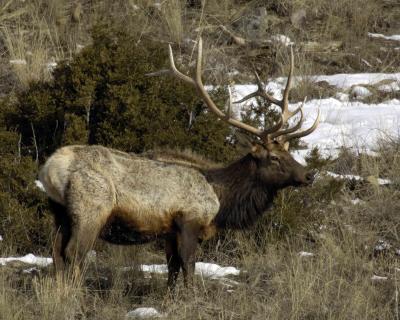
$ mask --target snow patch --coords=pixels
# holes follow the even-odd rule
[[[335,94],[335,98],[342,102],[348,102],[349,100],[349,94],[341,92],[339,92]]]
[[[3,241],[3,238],[1,234],[0,237],[0,241]]]
[[[41,271],[35,267],[30,267],[32,268],[25,269],[21,272],[27,274],[35,273],[39,273]]]
[[[384,276],[373,275],[371,278],[371,280],[376,281],[384,281],[388,280],[388,277]]]
[[[37,188],[44,192],[46,192],[45,188],[44,187],[44,186],[40,180],[35,180],[35,184]]]
[[[389,84],[387,84],[379,86],[378,89],[379,91],[391,93],[391,92],[395,92],[400,90],[400,86],[398,82],[392,82]]]
[[[11,59],[13,60],[9,60],[9,63],[13,65],[27,65],[27,61],[24,59]]]
[[[216,264],[210,263],[200,262],[195,263],[195,274],[199,275],[205,278],[218,279],[223,278],[230,275],[240,275],[240,270],[234,267],[228,266],[230,267],[222,267]],[[141,271],[151,273],[163,274],[168,273],[168,268],[166,264],[153,264],[151,265],[142,265],[139,267]],[[129,267],[122,269],[127,271]]]
[[[216,264],[200,262],[197,262],[195,268],[195,273],[202,276],[202,277],[214,279],[222,278],[231,275],[235,275],[235,276],[240,274],[240,270],[234,267],[222,267]]]
[[[356,85],[374,85],[382,81],[387,80],[400,81],[400,73],[355,73],[353,74],[344,74],[322,75],[296,76],[292,78],[292,87],[294,87],[302,81],[310,81],[314,83],[325,82],[340,89],[347,90]],[[274,79],[270,79],[270,82],[266,86],[266,90],[270,89],[270,86],[277,89],[278,87],[281,92],[283,90],[286,84],[287,78],[285,77],[279,77]],[[256,88],[256,84],[252,87]]]
[[[326,171],[326,174],[331,177],[339,179],[354,180],[358,181],[363,180],[360,176],[348,174],[337,174],[333,172],[329,171]]]
[[[42,257],[38,257],[32,254],[28,254],[22,257],[10,257],[0,258],[0,265],[5,266],[7,263],[15,261],[23,262],[23,263],[36,265],[40,266],[45,267],[53,263],[53,259],[52,258]]]
[[[46,65],[47,70],[51,72],[56,68],[58,64],[56,63],[58,62],[48,62]]]
[[[354,205],[363,204],[364,202],[364,201],[358,198],[355,199],[350,200],[350,202]]]
[[[329,171],[325,171],[327,175],[337,179],[346,180],[350,180],[363,181],[368,180],[366,181],[370,181],[373,179],[370,177],[366,179],[365,179],[357,175],[345,174],[337,174]],[[389,179],[375,178],[377,184],[382,185],[387,185],[392,183]]]
[[[279,34],[271,36],[271,41],[277,43],[281,44],[285,46],[293,45],[294,43],[290,38],[286,36],[281,34]]]
[[[128,312],[125,316],[125,319],[144,319],[157,318],[161,318],[165,316],[158,312],[155,308],[149,307],[140,307]]]
[[[374,33],[372,33],[368,32],[368,36],[372,38],[379,38],[387,40],[400,41],[400,35],[396,35],[386,36],[382,34]]]
[[[313,257],[314,255],[314,253],[303,251],[301,251],[297,254],[301,257]]]
[[[152,265],[141,265],[139,268],[140,270],[144,272],[161,274],[168,273],[168,268],[166,264],[157,264],[159,265],[154,264]]]
[[[392,247],[391,246],[389,243],[385,241],[380,239],[377,243],[374,249],[377,252],[381,252],[387,250],[388,250]]]

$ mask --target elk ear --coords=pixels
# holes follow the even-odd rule
[[[253,142],[249,136],[244,134],[240,132],[236,132],[235,134],[236,142],[237,140],[236,146],[237,150],[242,154],[246,154],[250,152],[252,152],[253,144],[254,146]]]
[[[289,143],[287,140],[285,143],[284,141],[283,147],[285,151],[288,151],[289,149]]]
[[[237,140],[237,145],[239,148],[246,149],[244,148],[248,149],[251,148],[253,144],[252,141],[249,136],[244,134],[240,132],[236,132],[235,135],[235,136]]]

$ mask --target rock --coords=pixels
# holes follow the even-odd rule
[[[362,86],[356,85],[357,86],[353,86],[350,93],[353,98],[359,99],[363,99],[367,97],[372,95],[372,94],[370,90]]]
[[[309,42],[305,42],[301,43],[302,50],[305,52],[335,52],[342,48],[344,42],[340,41],[328,41],[324,42],[308,41]]]
[[[376,257],[380,255],[383,255],[388,253],[392,247],[389,243],[381,239],[380,240],[379,239],[374,247],[374,256]]]
[[[304,258],[307,257],[313,257],[314,255],[313,253],[304,251],[300,251],[298,254],[299,256]]]
[[[149,307],[141,307],[128,312],[125,316],[125,320],[136,319],[148,319],[161,318],[164,316],[158,312],[155,308]]]
[[[371,278],[372,281],[384,281],[388,280],[388,277],[384,276],[373,275]]]

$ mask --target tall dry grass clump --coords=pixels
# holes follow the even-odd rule
[[[52,1],[40,0],[42,1],[24,2],[15,2],[14,0],[10,6],[9,10],[20,12],[18,15],[14,15],[1,23],[1,35],[8,53],[10,63],[23,87],[27,86],[28,83],[35,80],[50,80],[52,71],[58,61],[69,58],[76,50],[79,37],[79,29],[76,25],[80,22],[70,20],[72,7],[69,1]]]
[[[166,2],[162,7],[161,11],[164,19],[165,19],[165,23],[168,29],[169,36],[174,43],[180,44],[183,39],[184,35],[184,19],[183,15],[184,11],[184,3],[179,0],[171,0]]]
[[[83,279],[81,273],[77,272],[73,272],[64,277],[60,276],[56,278],[51,277],[37,278],[32,281],[33,291],[37,307],[37,317],[45,320],[60,319],[72,319],[83,316],[86,310],[84,301],[85,289],[83,286]]]

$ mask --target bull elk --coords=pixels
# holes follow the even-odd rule
[[[194,270],[194,255],[198,241],[210,238],[218,230],[228,228],[240,229],[251,225],[271,204],[278,191],[284,187],[310,185],[315,175],[293,159],[288,150],[289,140],[309,134],[318,126],[319,114],[311,128],[298,133],[303,121],[302,105],[294,111],[289,111],[288,99],[293,69],[293,54],[291,50],[290,70],[282,100],[278,100],[264,91],[261,81],[257,76],[258,90],[243,98],[240,102],[259,95],[281,108],[280,120],[270,127],[262,129],[251,126],[231,117],[220,110],[210,97],[202,83],[202,40],[198,44],[198,53],[195,78],[191,78],[176,69],[171,46],[169,50],[171,73],[179,79],[194,86],[210,111],[223,121],[255,136],[247,155],[225,167],[221,166],[211,168],[195,167],[177,162],[153,159],[144,156],[126,153],[105,147],[80,145],[61,147],[49,158],[40,171],[39,177],[53,206],[57,231],[53,251],[56,271],[62,270],[68,265],[81,263],[97,238],[116,244],[141,244],[161,237],[165,239],[165,249],[168,266],[168,287],[174,287],[179,272],[182,267],[185,285],[191,282]],[[296,114],[301,115],[298,123],[292,127],[287,128],[288,120]]]

